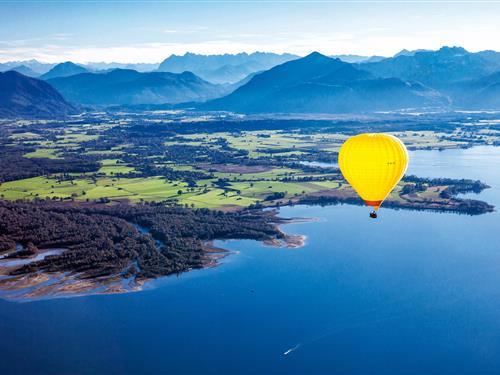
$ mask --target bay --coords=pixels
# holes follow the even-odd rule
[[[23,303],[0,301],[0,373],[121,373],[194,373],[298,373],[499,373],[500,369],[500,218],[498,211],[478,216],[416,211],[382,209],[378,220],[370,220],[365,207],[343,205],[322,207],[299,206],[281,208],[280,216],[317,218],[310,222],[290,224],[283,227],[286,232],[307,235],[305,246],[296,250],[267,247],[253,241],[219,241],[215,244],[233,251],[218,267],[157,280],[144,292],[56,299]],[[468,150],[412,151],[409,173],[424,177],[479,178],[492,187],[479,194],[470,196],[500,206],[500,148],[477,147]]]

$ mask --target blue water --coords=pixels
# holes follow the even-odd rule
[[[238,373],[344,373],[419,373],[500,373],[500,216],[498,212],[474,217],[452,214],[382,209],[379,220],[370,220],[364,207],[346,206],[282,208],[282,216],[316,217],[320,221],[288,225],[284,228],[287,232],[307,235],[306,246],[299,249],[279,249],[266,247],[252,241],[233,241],[217,243],[238,252],[224,259],[221,266],[155,282],[155,287],[140,293],[61,299],[24,303],[0,301],[0,373],[156,373],[209,373],[213,374]],[[493,186],[477,197],[500,206],[500,148],[475,148],[470,150],[430,151],[414,152],[409,172],[424,176],[479,178]]]

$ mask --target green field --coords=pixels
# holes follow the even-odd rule
[[[167,158],[163,157],[164,150],[134,159],[128,156],[137,157],[149,147],[148,143],[142,144],[133,138],[113,138],[116,134],[108,135],[109,130],[124,129],[134,123],[126,117],[116,119],[104,114],[97,114],[102,117],[102,121],[61,127],[48,126],[39,131],[30,125],[42,126],[44,121],[21,121],[11,124],[13,132],[8,135],[7,146],[18,147],[28,150],[23,156],[33,160],[41,159],[62,160],[68,157],[75,159],[85,156],[97,161],[101,166],[96,172],[63,174],[53,173],[41,177],[25,178],[0,184],[0,193],[4,199],[26,199],[45,198],[84,201],[90,201],[106,198],[112,201],[125,200],[133,202],[172,201],[196,207],[231,209],[247,206],[258,202],[270,205],[277,204],[268,197],[276,193],[283,193],[280,203],[297,200],[304,196],[324,192],[347,191],[345,183],[338,173],[329,174],[321,171],[307,172],[299,165],[301,161],[314,160],[318,153],[335,161],[340,146],[349,135],[340,133],[315,131],[310,132],[269,130],[186,134],[176,137],[164,135],[155,140],[164,148],[180,146],[220,153],[238,151],[246,153],[247,158],[262,161],[244,164],[219,162],[215,164],[182,160],[178,161],[175,154]],[[500,132],[490,127],[484,127],[474,134],[460,128],[449,134],[427,131],[410,131],[394,132],[407,146],[416,149],[462,147],[467,145],[467,141],[462,139],[480,140],[487,144],[495,142]],[[211,178],[197,179],[189,182],[186,178],[168,178],[154,175],[142,178],[140,167],[133,160],[159,167],[171,168],[177,172],[210,174]],[[435,189],[419,193],[419,197],[431,199],[439,195],[439,191]],[[401,200],[398,187],[390,197]],[[150,120],[151,127],[161,120]]]

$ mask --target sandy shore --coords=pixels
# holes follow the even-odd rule
[[[285,235],[284,239],[276,239],[264,241],[263,243],[268,246],[275,247],[287,248],[292,249],[299,248],[305,245],[306,237],[305,235]]]

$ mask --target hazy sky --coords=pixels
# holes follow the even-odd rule
[[[311,1],[208,1],[170,1],[90,0],[72,1],[0,0],[0,61],[29,59],[34,58],[49,62],[71,60],[77,62],[101,61],[138,62],[159,62],[169,55],[190,52],[212,54],[261,51],[288,52],[304,55],[315,50],[327,54],[392,55],[402,49],[436,49],[443,45],[460,45],[471,51],[490,49],[500,50],[500,1]]]

